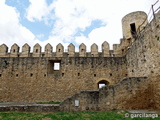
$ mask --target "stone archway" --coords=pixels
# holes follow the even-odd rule
[[[97,83],[98,89],[99,89],[106,85],[109,85],[109,82],[106,80],[101,80]]]

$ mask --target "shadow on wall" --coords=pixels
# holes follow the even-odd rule
[[[118,84],[110,86],[110,85],[105,86],[96,91],[80,91],[82,92],[76,94],[65,100],[60,104],[60,109],[63,111],[68,111],[72,112],[81,111],[102,111],[118,109],[154,109],[155,107],[154,101],[153,98],[154,98],[153,93],[153,86],[150,84],[148,84],[148,80],[149,81],[147,77],[128,77],[130,78],[125,78],[121,80]],[[104,83],[107,81],[103,81],[103,80],[98,83]]]

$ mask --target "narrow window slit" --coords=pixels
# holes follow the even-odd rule
[[[31,72],[30,76],[32,77],[33,75]]]
[[[112,76],[112,73],[110,73],[110,76]]]
[[[62,73],[62,78],[64,75],[64,73]]]

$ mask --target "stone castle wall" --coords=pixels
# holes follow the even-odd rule
[[[115,85],[105,86],[100,89],[96,91],[81,91],[81,92],[74,95],[63,101],[60,105],[62,111],[68,111],[72,112],[81,111],[102,111],[113,110],[117,110],[117,109],[121,110],[141,109],[151,109],[155,108],[151,99],[153,99],[151,88],[148,83],[148,79],[145,77],[132,77],[128,78],[125,78],[117,84]],[[77,104],[76,105],[76,100],[79,103]],[[147,96],[147,100],[146,98]]]
[[[145,109],[154,110],[160,110],[160,100],[159,102],[160,96],[160,92],[159,88],[160,84],[160,82],[156,79],[160,77],[160,75],[155,77],[150,78],[144,77],[130,77],[122,79],[118,84],[114,85],[107,85],[96,91],[82,91],[79,93],[77,93],[70,97],[64,100],[60,105],[60,110],[63,111],[73,112],[82,111],[99,111],[118,110],[147,110]]]
[[[33,58],[35,59],[29,57],[25,58],[15,58],[0,58],[0,82],[1,80],[0,89],[0,100],[5,102],[10,101],[18,102],[19,101],[31,102],[38,101],[61,101],[70,96],[82,90],[98,90],[98,81],[104,80],[108,81],[110,85],[118,83],[120,79],[127,76],[126,63],[125,59],[122,57],[117,58],[107,57],[103,58],[93,57],[70,57],[67,59],[62,57],[50,58]],[[60,70],[54,70],[54,63],[60,63]]]
[[[160,38],[160,13],[159,11],[156,15],[156,16],[142,31],[139,37],[137,38],[132,38],[134,42],[132,44],[128,50],[125,57],[127,62],[127,69],[128,77],[122,79],[118,84],[114,85],[107,85],[96,91],[82,91],[68,98],[62,102],[60,106],[63,111],[102,111],[119,109],[123,110],[148,109],[160,110],[160,74]]]
[[[151,23],[146,26],[141,33],[141,35],[131,44],[133,44],[127,52],[126,56],[127,62],[127,68],[129,76],[133,77],[135,76],[139,77],[144,76],[155,76],[160,75],[160,38],[160,13],[159,11],[156,15],[156,18],[151,21]]]
[[[56,101],[62,101],[74,94],[78,93],[82,90],[91,90],[91,97],[86,93],[87,98],[83,99],[83,95],[79,98],[82,99],[82,103],[88,101],[93,101],[93,105],[95,104],[100,107],[104,109],[109,109],[101,107],[108,105],[108,101],[113,102],[111,105],[116,105],[117,108],[121,109],[124,104],[125,100],[120,98],[126,98],[127,100],[126,107],[127,109],[128,102],[134,99],[130,95],[133,91],[129,92],[125,89],[129,85],[132,85],[131,89],[135,92],[136,88],[140,90],[140,93],[144,93],[145,91],[150,89],[148,83],[152,81],[154,76],[154,83],[158,83],[152,86],[152,90],[155,96],[151,96],[151,101],[154,97],[154,104],[159,105],[159,96],[158,92],[160,92],[158,88],[159,84],[160,58],[159,59],[160,51],[160,12],[158,12],[155,19],[154,19],[144,27],[138,37],[132,36],[126,39],[125,37],[121,40],[120,44],[113,45],[113,50],[109,50],[109,46],[107,42],[102,43],[102,52],[98,52],[98,47],[95,43],[91,47],[91,52],[86,52],[86,46],[82,43],[79,48],[79,52],[75,52],[75,48],[73,44],[68,45],[68,52],[64,52],[64,48],[62,44],[58,44],[56,48],[56,52],[52,52],[53,47],[48,43],[45,47],[45,51],[41,52],[42,47],[38,44],[35,45],[32,53],[30,53],[30,48],[26,43],[22,48],[22,53],[19,52],[19,47],[16,43],[12,46],[10,52],[8,52],[8,47],[4,44],[0,46],[0,101],[7,102],[11,101],[14,102],[21,102]],[[112,93],[112,88],[124,78],[127,80],[120,85],[116,93],[116,100],[112,101],[113,95],[108,95],[109,98],[105,99],[105,96],[107,96],[107,92]],[[98,88],[98,83],[102,81],[106,81],[110,85],[114,85],[111,87],[106,87],[105,92],[97,92]],[[140,88],[142,84],[135,81],[141,81],[144,85],[141,90]],[[94,103],[96,99],[101,100],[101,103]],[[73,102],[77,99],[77,98],[75,99],[66,99]],[[58,70],[55,68],[57,64],[60,66]],[[147,97],[148,93],[144,95],[144,101]],[[142,81],[147,78],[147,83]],[[130,84],[130,78],[132,78],[132,83]],[[119,98],[122,101],[118,103]],[[141,12],[137,12],[138,16]],[[151,104],[146,101],[146,104]],[[66,105],[71,103],[66,102]],[[145,20],[143,16],[142,21]],[[98,96],[101,98],[94,98]],[[84,103],[82,107],[86,106]],[[111,106],[111,109],[115,107]],[[87,109],[86,108],[79,108],[82,109]],[[140,97],[141,94],[137,96]],[[102,93],[103,95],[99,95]]]

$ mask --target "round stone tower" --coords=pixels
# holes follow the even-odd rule
[[[147,14],[145,12],[141,11],[136,11],[138,12],[133,12],[128,14],[122,18],[122,23],[123,37],[126,39],[128,39],[132,37],[135,37],[137,32],[138,27],[142,24],[142,26],[140,28],[141,31],[145,26],[147,23]],[[144,23],[144,24],[141,23],[145,22]]]

